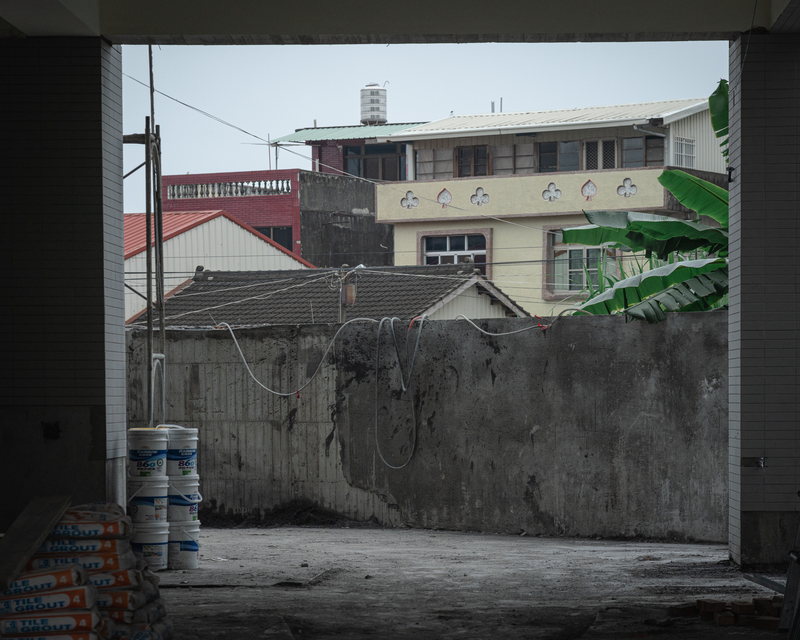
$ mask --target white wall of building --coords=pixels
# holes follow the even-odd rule
[[[675,137],[687,138],[695,140],[695,169],[714,172],[722,174],[726,173],[726,164],[719,145],[720,141],[715,136],[711,125],[709,111],[705,110],[674,122],[669,125],[670,139],[669,145],[671,157],[670,164],[678,166],[675,156]]]
[[[193,276],[198,265],[202,265],[207,270],[245,271],[268,270],[288,270],[308,268],[305,264],[285,253],[222,215],[164,242],[165,290],[168,292]],[[125,283],[143,294],[146,290],[146,253],[142,252],[125,260]],[[145,308],[145,300],[126,288],[125,292],[125,316],[127,320]]]
[[[445,304],[430,315],[431,320],[450,320],[455,319],[462,314],[471,319],[506,318],[506,307],[498,303],[492,304],[488,295],[480,294],[477,286],[472,286]]]

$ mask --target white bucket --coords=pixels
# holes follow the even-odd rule
[[[168,488],[170,479],[164,476],[128,478],[128,503],[131,513],[131,518],[134,523],[167,522],[168,510]]]
[[[159,425],[156,429],[168,432],[167,463],[167,476],[185,476],[197,474],[197,456],[198,428],[187,428],[176,425]]]
[[[190,522],[198,520],[198,505],[202,500],[202,496],[199,492],[199,475],[179,477],[169,477],[168,502],[168,521]]]
[[[150,477],[166,475],[167,434],[156,429],[144,428],[128,429],[129,469],[129,476],[134,477]]]
[[[148,564],[151,571],[158,571],[166,569],[168,564],[169,525],[165,523],[139,523],[133,526],[133,534],[131,540],[131,545],[136,555],[142,558],[144,562]]]
[[[190,522],[169,522],[169,569],[197,569],[199,560],[199,540],[200,522],[195,520]]]

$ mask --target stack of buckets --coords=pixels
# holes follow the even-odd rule
[[[199,477],[197,471],[197,452],[198,430],[174,425],[161,425],[155,428],[136,428],[128,430],[129,468],[128,487],[128,503],[133,524],[132,545],[135,553],[140,554],[153,571],[168,569],[197,569],[199,559],[199,528],[198,505],[202,498],[199,492]]]

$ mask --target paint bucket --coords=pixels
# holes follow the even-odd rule
[[[202,496],[199,492],[199,476],[195,476],[169,477],[168,502],[168,521],[193,522],[198,520],[198,505],[202,500]]]
[[[169,569],[197,569],[199,560],[199,541],[200,521],[188,521],[186,522],[169,522]]]
[[[150,477],[166,475],[167,434],[156,429],[144,428],[134,428],[127,431],[129,455],[129,476],[134,477]]]
[[[128,504],[130,508],[131,518],[134,523],[167,522],[168,508],[168,488],[170,479],[165,476],[156,476],[154,477],[128,478],[128,490]]]
[[[168,432],[167,463],[167,476],[185,476],[197,474],[197,456],[198,428],[187,428],[176,425],[159,425],[156,429]]]
[[[158,571],[166,569],[168,564],[169,524],[160,523],[139,523],[134,526],[131,544],[135,555],[142,558],[144,562],[148,564],[151,571]]]

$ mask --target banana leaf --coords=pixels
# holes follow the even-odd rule
[[[665,170],[658,178],[659,183],[665,188],[684,206],[702,215],[708,216],[718,222],[724,230],[728,228],[729,195],[727,191],[721,187],[679,170]]]
[[[728,250],[728,235],[726,231],[701,224],[658,215],[637,212],[615,211],[584,211],[584,215],[593,224],[563,229],[563,243],[596,246],[610,243],[617,247],[624,246],[634,251],[653,251],[660,259],[666,259],[669,254],[675,251],[683,252],[703,248],[713,253],[722,250]]]
[[[727,268],[727,260],[720,258],[695,260],[674,263],[639,274],[618,282],[610,289],[580,305],[579,309],[595,314],[611,314],[635,305],[650,297],[660,293],[672,286],[710,272]]]
[[[727,80],[721,79],[717,88],[709,98],[709,104],[711,124],[716,137],[723,139],[719,147],[724,147],[728,145],[729,125],[729,88]],[[727,160],[728,150],[724,148],[723,153]]]
[[[666,312],[688,311],[705,311],[709,310],[726,295],[728,288],[728,275],[727,266],[718,270],[698,275],[683,282],[675,284],[661,292],[627,308],[624,313],[636,319],[642,319],[652,324],[666,319]]]

